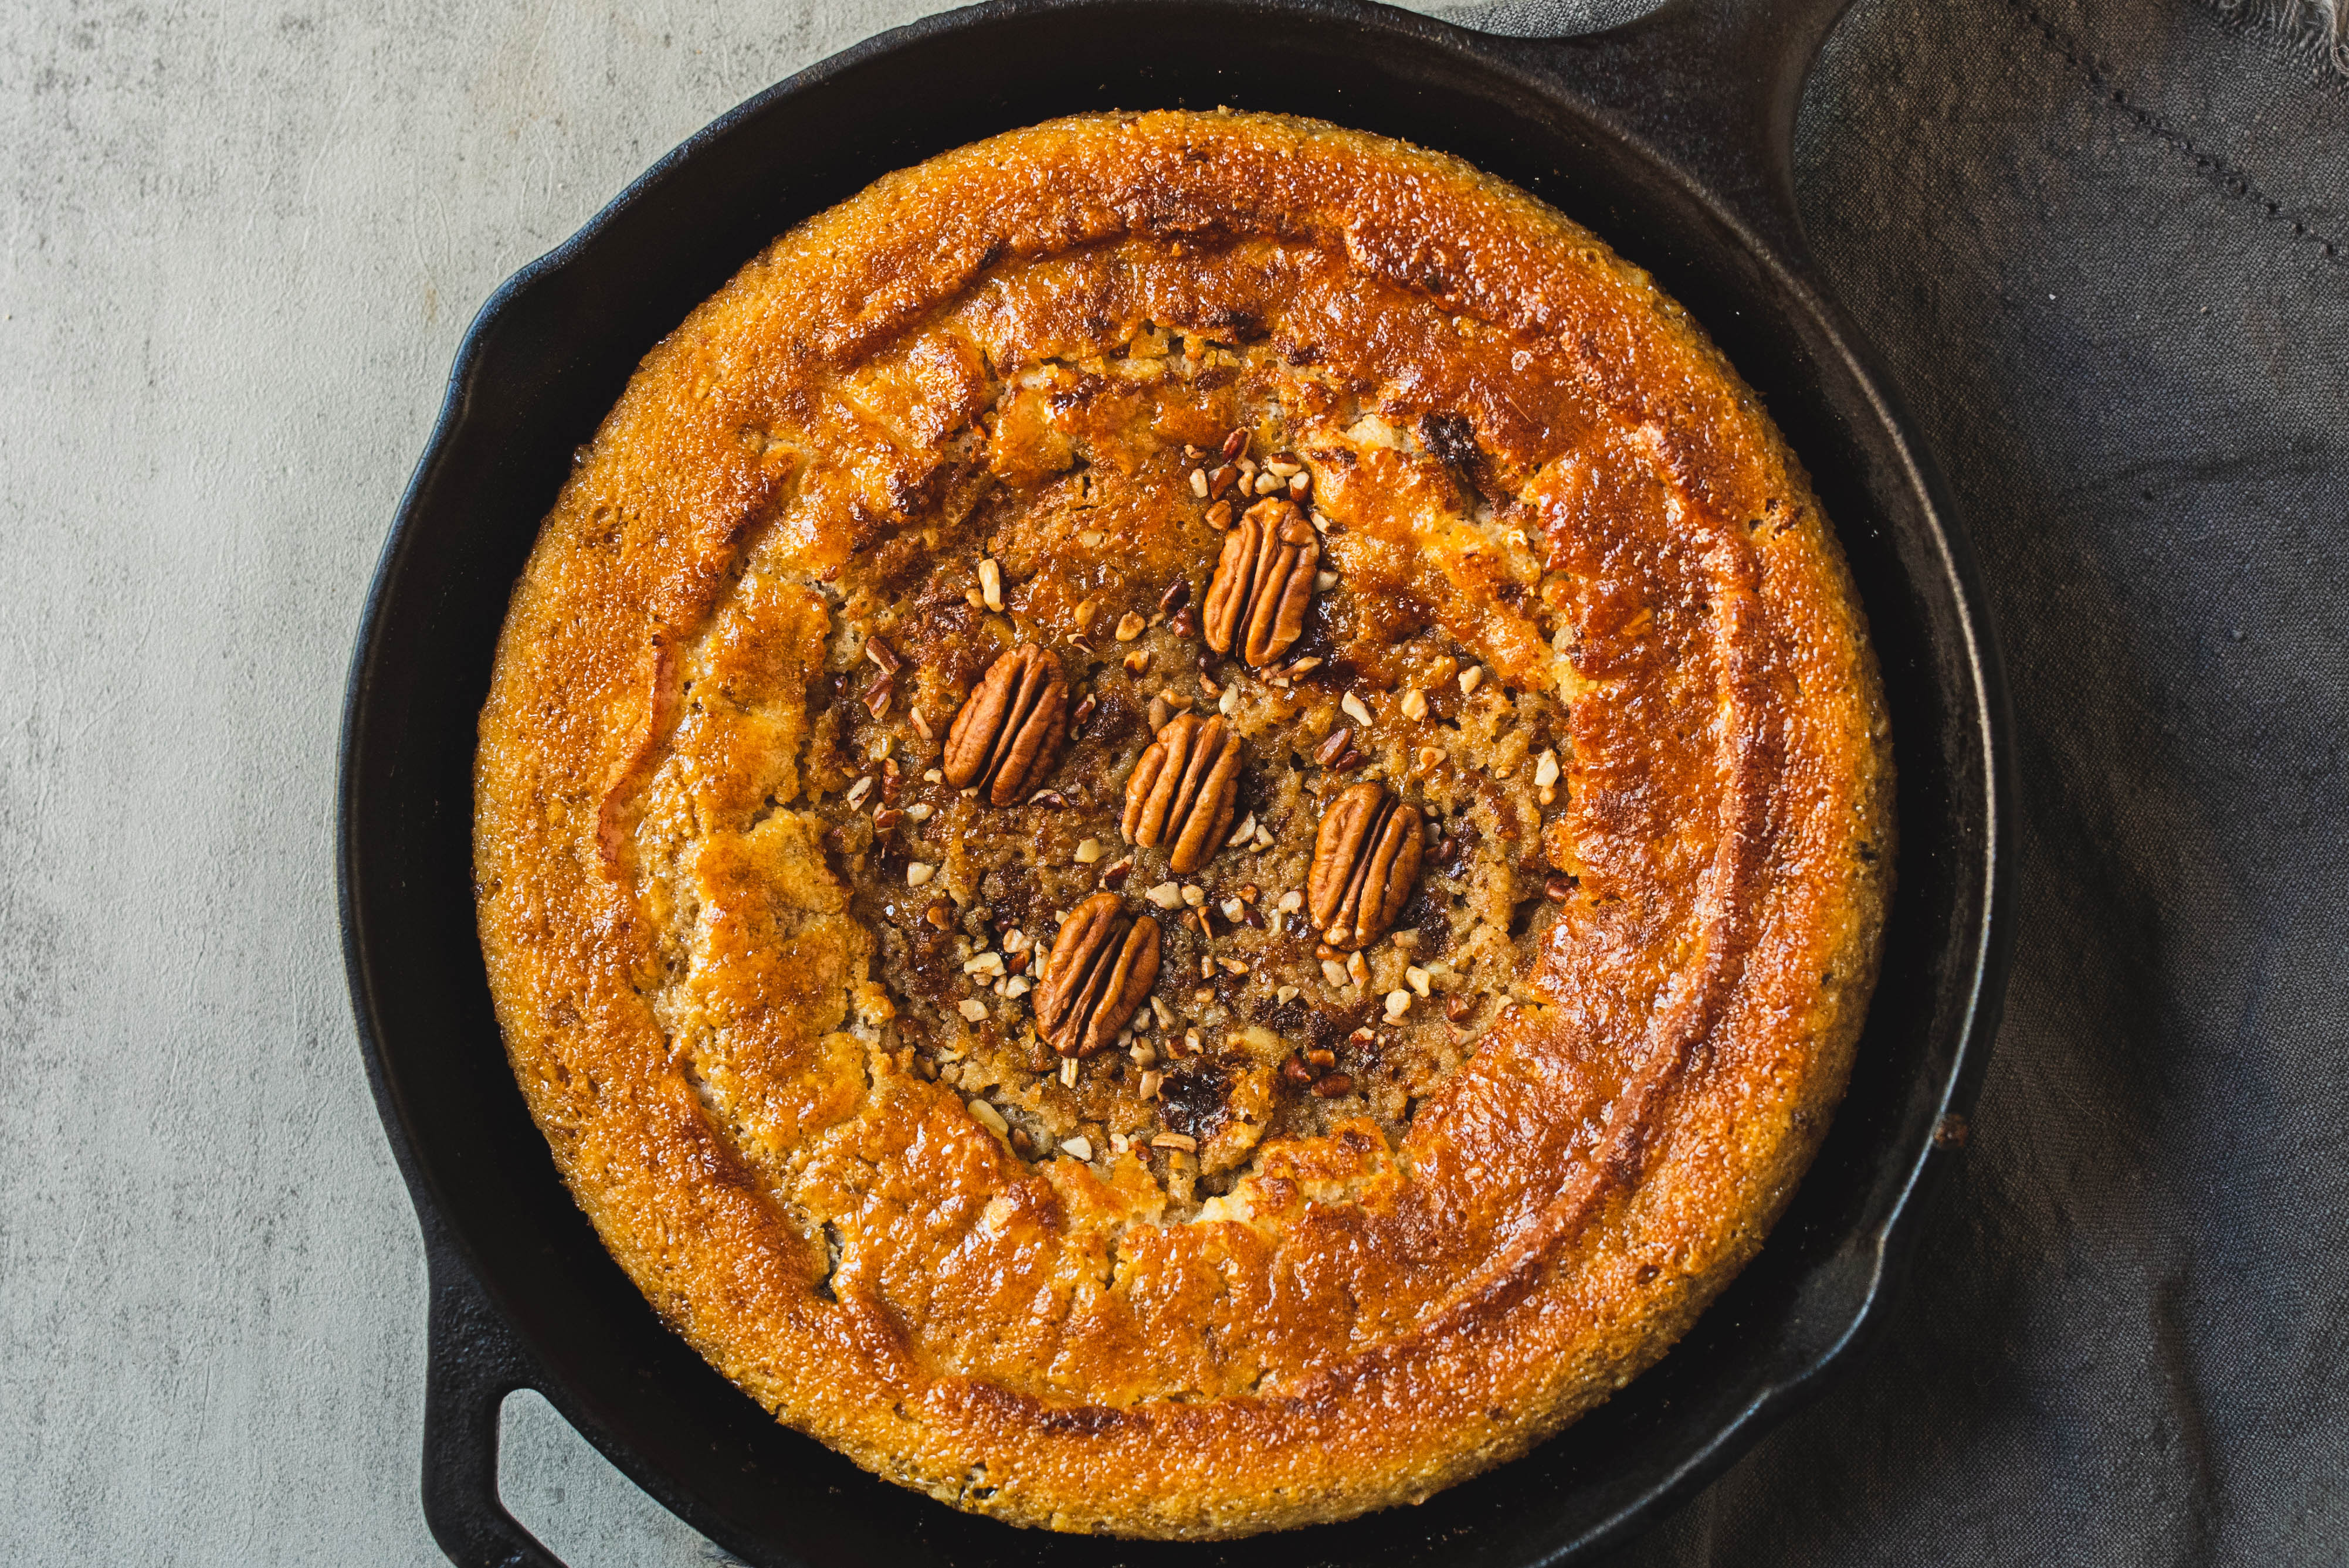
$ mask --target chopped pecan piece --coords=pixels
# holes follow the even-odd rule
[[[1022,645],[997,660],[954,720],[944,749],[943,767],[947,780],[957,789],[977,788],[990,804],[1002,808],[1021,799],[1049,774],[1068,726],[1068,693],[1056,655],[1032,645]]]
[[[1354,785],[1339,794],[1321,820],[1308,879],[1308,903],[1315,925],[1333,949],[1358,950],[1367,946],[1390,928],[1409,898],[1423,853],[1423,828],[1421,811],[1390,794],[1382,785],[1373,781]]]
[[[1206,865],[1222,845],[1232,825],[1238,779],[1240,744],[1219,716],[1206,719],[1186,712],[1169,720],[1138,762],[1127,784],[1122,828],[1127,841],[1143,847],[1170,844],[1170,868],[1185,875]]]
[[[1286,500],[1275,498],[1253,504],[1226,539],[1203,607],[1206,644],[1219,654],[1237,653],[1250,666],[1261,667],[1278,658],[1299,639],[1312,598],[1319,556],[1318,535],[1301,513]]]
[[[1063,1058],[1086,1058],[1114,1040],[1146,998],[1158,975],[1161,932],[1154,918],[1131,913],[1116,893],[1102,892],[1081,902],[1062,924],[1045,965],[1035,1009],[1040,1032]]]

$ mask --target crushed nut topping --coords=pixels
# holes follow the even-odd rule
[[[1314,924],[1334,949],[1358,950],[1368,945],[1391,928],[1410,894],[1423,855],[1423,823],[1421,812],[1391,794],[1382,784],[1371,780],[1344,789],[1325,813],[1319,830],[1308,881],[1308,899]]]
[[[1023,1161],[1130,1151],[1148,1158],[1175,1217],[1240,1188],[1262,1151],[1367,1119],[1398,1140],[1428,1094],[1477,1054],[1480,1033],[1561,918],[1558,903],[1527,904],[1555,863],[1556,810],[1537,791],[1568,795],[1568,709],[1538,684],[1520,694],[1489,664],[1464,702],[1458,679],[1479,658],[1447,627],[1390,610],[1385,571],[1338,572],[1349,512],[1327,520],[1328,547],[1285,492],[1309,445],[1333,506],[1359,505],[1337,438],[1299,425],[1242,385],[1218,431],[1247,419],[1228,455],[1216,434],[1177,468],[1150,435],[1144,462],[1079,466],[1035,489],[972,478],[986,500],[928,510],[920,545],[843,568],[823,667],[806,681],[811,723],[801,787],[823,831],[825,864],[876,929],[872,971],[895,1003],[897,1047],[942,1103],[984,1095],[1009,1123],[999,1140]],[[1196,1140],[1170,1163],[1149,1142],[1163,1130]],[[880,722],[867,715],[877,676],[895,690]],[[1195,500],[1183,487],[1194,469],[1223,492]],[[1422,829],[1416,873],[1402,844],[1413,820]],[[1128,538],[1134,518],[1154,519],[1149,539]]]
[[[1078,904],[1061,926],[1046,965],[1035,1008],[1040,1031],[1060,1055],[1070,1059],[1090,1057],[1115,1039],[1147,997],[1159,971],[1160,930],[1154,918],[1131,913],[1119,894],[1107,892],[1093,894]]]
[[[1278,658],[1299,639],[1312,598],[1319,550],[1317,536],[1295,507],[1281,500],[1267,500],[1251,506],[1226,542],[1204,604],[1206,644],[1219,654],[1237,652],[1248,665],[1261,668]]]
[[[1170,868],[1177,873],[1189,873],[1208,863],[1229,832],[1237,797],[1242,748],[1220,717],[1206,719],[1186,712],[1170,719],[1138,762],[1127,783],[1122,828],[1127,841],[1145,848],[1168,844]]]
[[[1032,645],[1022,645],[997,660],[957,716],[947,738],[943,758],[947,781],[958,789],[976,788],[991,805],[1005,807],[1023,798],[1050,772],[1068,727],[1068,693],[1057,656]]]

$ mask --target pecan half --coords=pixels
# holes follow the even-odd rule
[[[1235,813],[1241,747],[1220,716],[1205,719],[1187,712],[1169,719],[1137,764],[1126,786],[1122,828],[1126,841],[1144,847],[1169,844],[1171,870],[1185,875],[1206,864],[1223,844]]]
[[[1101,892],[1079,903],[1061,928],[1045,965],[1035,1010],[1040,1032],[1062,1057],[1086,1058],[1114,1040],[1144,1001],[1158,976],[1161,931],[1153,917],[1131,913],[1116,893]]]
[[[1219,654],[1237,652],[1249,665],[1261,667],[1278,658],[1299,639],[1313,594],[1319,555],[1318,535],[1299,510],[1283,499],[1268,498],[1251,506],[1226,540],[1203,606],[1206,644]]]
[[[1356,950],[1368,946],[1392,925],[1412,891],[1423,857],[1423,825],[1421,811],[1391,795],[1380,782],[1369,781],[1350,787],[1337,797],[1321,820],[1308,880],[1308,903],[1314,924],[1333,949]]]
[[[947,781],[957,789],[977,787],[990,804],[1002,808],[1021,799],[1049,775],[1068,725],[1068,693],[1056,655],[1032,645],[1022,645],[998,659],[955,717],[944,748],[943,768]]]

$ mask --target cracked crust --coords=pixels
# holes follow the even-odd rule
[[[1872,988],[1891,857],[1889,737],[1848,575],[1806,479],[1754,397],[1678,307],[1578,226],[1454,160],[1314,122],[1250,114],[1089,116],[1003,135],[903,171],[781,238],[650,354],[565,484],[515,592],[480,732],[474,846],[481,934],[510,1060],[565,1179],[607,1245],[670,1325],[777,1415],[901,1484],[1009,1522],[1139,1536],[1229,1537],[1420,1500],[1569,1423],[1660,1357],[1761,1243],[1826,1131]],[[1300,888],[1321,802],[1364,776],[1387,779],[1435,822],[1418,914],[1348,976],[1278,920],[1225,937],[1247,970],[1158,999],[1208,1047],[1183,1073],[1144,1074],[1138,1055],[1022,1064],[1022,1003],[950,961],[1023,910],[1032,944],[1105,873],[1050,850],[1096,820],[1112,845],[1151,686],[1196,645],[1174,580],[1202,592],[1223,542],[1187,476],[1238,423],[1300,453],[1335,576],[1295,651],[1324,661],[1285,686],[1226,665],[1259,837],[1218,857],[1223,883]],[[926,777],[961,700],[1014,639],[1061,648],[1079,716],[1047,801],[993,814]],[[1274,1066],[1433,955],[1458,960],[1383,1048],[1339,1042],[1346,1091],[1302,1094]],[[1214,952],[1170,930],[1170,968]],[[1539,746],[1560,758],[1556,789],[1531,782]]]

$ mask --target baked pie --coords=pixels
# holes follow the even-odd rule
[[[615,1256],[675,1330],[781,1418],[895,1481],[1007,1522],[1137,1536],[1231,1537],[1410,1501],[1525,1450],[1651,1366],[1756,1250],[1810,1161],[1844,1087],[1878,962],[1892,846],[1889,736],[1853,585],[1803,471],[1749,388],[1654,282],[1554,210],[1447,157],[1324,124],[1271,115],[1091,115],[1005,134],[895,174],[779,239],[650,353],[564,483],[514,593],[479,734],[475,836],[481,939],[512,1069],[564,1175]]]

